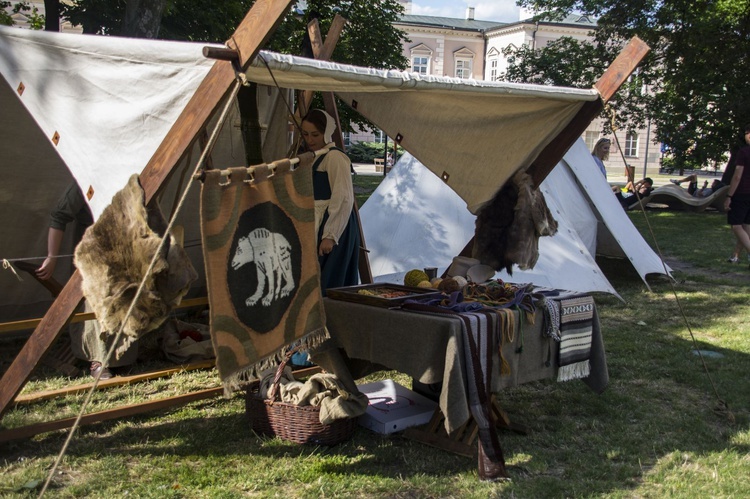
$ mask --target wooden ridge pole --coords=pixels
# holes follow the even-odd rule
[[[81,426],[93,424],[109,420],[118,419],[183,405],[199,400],[218,397],[224,395],[224,388],[220,386],[196,391],[171,397],[143,402],[87,414],[83,416],[80,422]],[[0,443],[28,438],[39,434],[57,430],[71,428],[75,423],[77,417],[71,417],[24,426],[0,431]],[[293,374],[297,379],[315,374],[321,371],[317,366],[294,370]],[[249,384],[250,388],[258,385],[257,380]]]
[[[236,76],[231,61],[216,61],[142,172],[140,179],[147,204],[159,190],[181,158],[194,142],[228,92]],[[76,270],[0,381],[0,417],[4,414],[10,404],[26,383],[32,371],[57,337],[83,298],[80,275]],[[240,65],[244,68],[253,59],[281,21],[293,0],[256,0],[252,7],[227,44],[240,53]]]

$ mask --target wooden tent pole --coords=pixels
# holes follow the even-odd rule
[[[197,136],[206,125],[218,106],[227,94],[236,76],[231,62],[218,60],[212,67],[142,172],[140,178],[147,203],[154,197],[187,150],[191,147]],[[80,273],[76,270],[0,381],[0,417],[4,414],[12,401],[24,386],[33,370],[57,337],[83,298]],[[256,0],[228,43],[240,54],[240,65],[244,68],[254,58],[280,22],[293,0]]]
[[[650,50],[649,46],[638,37],[633,37],[595,84],[594,88],[599,91],[601,98],[584,104],[573,119],[541,152],[526,171],[533,178],[534,184],[537,188],[601,111],[605,105],[625,82]],[[474,242],[473,237],[458,255],[460,256],[471,256]]]

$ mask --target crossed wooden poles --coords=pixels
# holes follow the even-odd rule
[[[168,178],[185,153],[189,150],[228,93],[236,76],[231,61],[217,60],[140,175],[146,203],[150,202]],[[33,370],[67,323],[83,298],[80,273],[76,271],[69,280],[0,381],[0,418],[4,414],[28,380]],[[649,50],[648,46],[638,38],[633,38],[595,85],[602,98],[585,103],[571,122],[540,154],[528,169],[537,187],[630,75]],[[279,24],[292,1],[288,0],[257,0],[238,27],[231,39],[238,56],[240,68],[246,68]],[[313,51],[319,59],[329,59],[343,25],[343,20],[336,20],[324,44],[313,26]],[[323,95],[327,110],[332,116],[338,117],[331,93]]]

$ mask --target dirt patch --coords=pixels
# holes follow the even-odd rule
[[[750,284],[750,270],[747,262],[732,264],[721,265],[721,268],[712,269],[695,267],[690,264],[677,259],[665,258],[665,262],[673,271],[678,272],[682,275],[682,279],[680,275],[675,276],[678,280],[683,280],[692,276],[703,276],[709,278],[714,278],[718,277],[735,279],[740,283]]]

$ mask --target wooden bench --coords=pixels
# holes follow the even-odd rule
[[[375,170],[378,174],[383,172],[384,164],[384,159],[382,158],[374,158],[373,161],[375,166]]]

